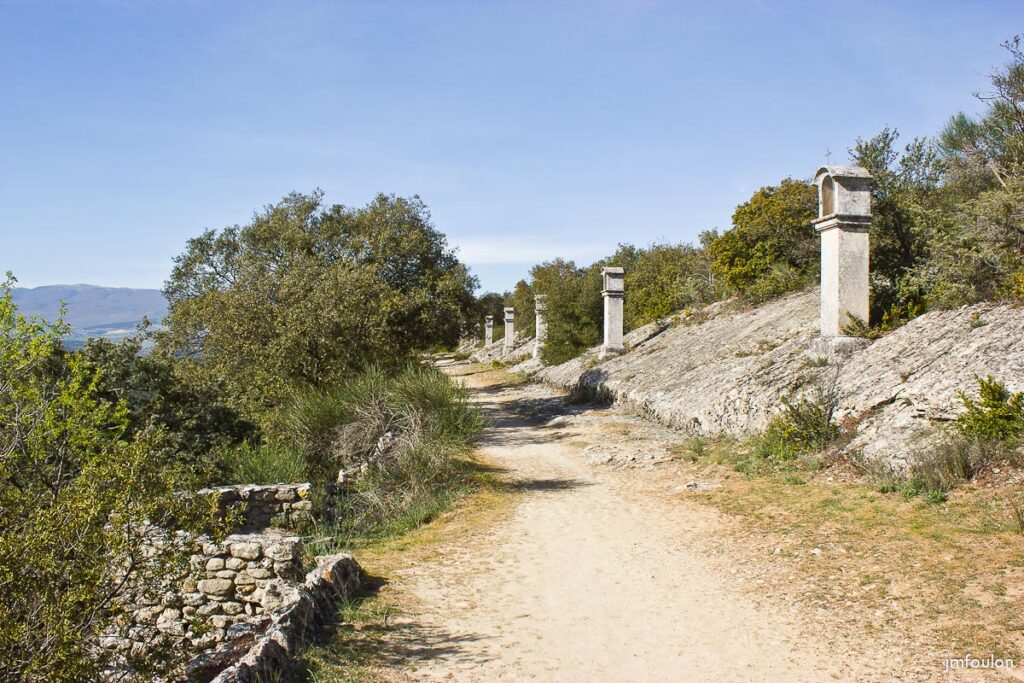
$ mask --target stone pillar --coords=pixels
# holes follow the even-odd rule
[[[856,345],[860,342],[843,334],[843,327],[856,318],[869,324],[869,230],[871,222],[870,190],[872,178],[865,169],[858,167],[825,166],[819,169],[814,180],[819,192],[819,217],[812,222],[821,237],[821,336],[833,346]]]
[[[489,316],[485,316],[485,346],[490,346],[493,342],[493,329],[494,321],[493,316],[487,315]]]
[[[599,354],[602,359],[622,353],[624,349],[623,342],[623,323],[624,272],[622,267],[606,267],[602,269],[603,286],[602,293],[604,301],[604,342]]]
[[[514,346],[514,308],[510,307],[505,307],[504,310],[505,333],[504,342],[504,352],[507,354],[511,352]]]
[[[547,335],[546,308],[546,295],[539,294],[535,296],[535,313],[536,317],[535,332],[535,340],[533,354],[533,359],[539,359],[545,344]]]

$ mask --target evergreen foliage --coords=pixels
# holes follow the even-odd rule
[[[176,495],[176,491],[205,483],[208,473],[179,461],[161,429],[150,427],[132,431],[126,402],[105,400],[101,388],[102,374],[82,358],[61,354],[60,339],[68,330],[61,318],[52,323],[20,316],[11,301],[11,278],[0,285],[0,620],[0,675],[6,680],[95,681],[112,653],[97,646],[101,638],[126,626],[120,620],[127,596],[154,595],[169,577],[188,574],[189,544],[164,542],[166,530],[216,531],[214,500]],[[179,660],[168,655],[175,644],[170,641],[132,659],[134,670],[153,676],[168,673]]]
[[[453,347],[468,328],[476,281],[448,246],[445,237],[432,226],[427,208],[419,199],[379,195],[365,207],[323,206],[320,192],[309,195],[293,194],[254,217],[249,225],[207,232],[189,241],[164,289],[170,302],[165,331],[157,335],[158,351],[177,357],[176,371],[191,386],[223,396],[227,405],[255,423],[263,420],[296,389],[326,385],[372,362],[400,364],[417,352],[439,347]]]

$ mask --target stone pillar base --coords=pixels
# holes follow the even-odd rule
[[[808,352],[818,356],[841,357],[849,356],[856,352],[865,348],[870,344],[869,340],[861,337],[839,336],[832,336],[830,337],[818,337],[809,345]]]
[[[624,347],[620,347],[602,346],[599,352],[598,358],[601,360],[621,355],[625,352]]]

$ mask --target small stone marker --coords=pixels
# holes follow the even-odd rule
[[[493,327],[494,323],[493,316],[485,316],[485,346],[490,346],[493,342]]]
[[[514,308],[510,307],[505,307],[504,310],[505,333],[504,342],[504,351],[506,354],[512,351],[514,344]]]
[[[843,328],[855,318],[867,324],[869,320],[869,232],[871,221],[870,191],[872,180],[870,174],[862,167],[822,166],[813,180],[819,191],[819,217],[811,223],[821,236],[821,335],[836,350],[845,345],[855,346],[863,342],[843,335]]]
[[[604,301],[604,342],[599,355],[602,359],[622,353],[624,349],[623,342],[623,324],[624,270],[620,267],[606,267],[602,269],[603,286],[602,293]]]
[[[535,296],[535,340],[533,352],[533,358],[538,360],[545,344],[547,335],[546,310],[546,295],[539,294]]]

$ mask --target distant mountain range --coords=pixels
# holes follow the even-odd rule
[[[161,290],[104,287],[82,284],[70,285],[52,285],[33,288],[14,288],[13,299],[20,313],[27,315],[37,315],[52,321],[58,316],[62,300],[66,306],[66,321],[74,330],[67,340],[67,345],[72,347],[79,346],[89,337],[102,337],[110,339],[119,339],[129,335],[144,317],[155,325],[159,324],[167,313],[167,303]]]

